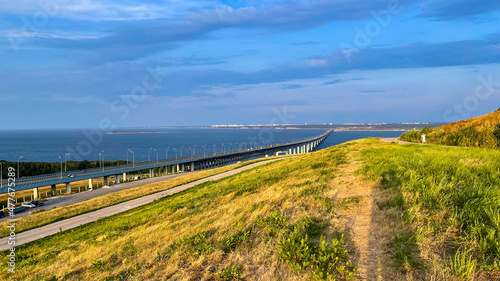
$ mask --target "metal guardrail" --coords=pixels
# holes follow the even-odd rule
[[[274,145],[263,146],[254,148],[235,150],[210,154],[206,154],[196,157],[192,156],[179,158],[154,161],[148,161],[129,164],[118,165],[101,168],[94,168],[82,170],[76,170],[59,173],[54,173],[27,177],[23,177],[16,179],[16,191],[29,189],[57,184],[61,184],[93,178],[108,176],[139,171],[167,166],[176,165],[200,161],[207,160],[236,155],[249,154],[263,154],[267,151],[288,148],[318,140],[322,141],[333,132],[330,130],[319,136],[302,140]],[[0,189],[0,193],[8,193],[7,180],[3,180],[3,184],[4,188]],[[73,177],[68,177],[68,175],[73,175]]]

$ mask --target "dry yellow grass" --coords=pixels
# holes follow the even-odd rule
[[[176,195],[159,200],[146,206],[19,247],[20,260],[18,270],[14,278],[40,280],[51,278],[64,280],[224,280],[221,274],[236,266],[240,268],[239,278],[246,280],[314,280],[310,271],[298,271],[290,269],[285,261],[279,257],[279,249],[277,245],[284,231],[262,223],[263,219],[276,212],[286,217],[286,224],[288,228],[298,223],[306,217],[314,218],[322,225],[321,234],[331,239],[342,233],[346,236],[346,246],[350,257],[359,268],[353,280],[445,280],[451,275],[438,266],[433,267],[427,272],[416,270],[405,271],[392,265],[391,258],[393,251],[388,245],[393,240],[393,233],[399,233],[405,227],[402,220],[403,210],[396,208],[379,208],[378,204],[394,197],[394,190],[380,189],[376,181],[368,180],[358,169],[363,165],[360,152],[363,148],[382,145],[391,145],[369,140],[362,140],[269,164],[214,182],[204,184]],[[221,242],[233,235],[238,235],[249,230],[249,238],[228,251],[223,248]],[[419,254],[422,259],[431,260],[432,243],[423,239],[419,244]],[[0,278],[6,278],[5,258],[1,257]],[[317,242],[320,238],[312,235],[310,241]],[[194,237],[204,237],[193,245]]]
[[[255,160],[231,165],[212,169],[195,172],[191,174],[160,182],[137,187],[97,197],[83,202],[77,203],[62,207],[52,209],[48,211],[38,213],[23,217],[17,218],[16,230],[18,233],[23,231],[41,226],[56,221],[71,217],[88,212],[116,204],[143,196],[161,191],[180,185],[223,172],[256,162],[264,160],[262,159]],[[9,222],[0,223],[0,237],[6,237],[10,232],[7,228]],[[265,159],[281,158],[279,156]]]

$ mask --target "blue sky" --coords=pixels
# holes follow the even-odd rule
[[[41,1],[0,1],[0,116],[3,129],[58,128],[94,128],[106,123],[116,127],[230,124],[383,122],[449,122],[490,112],[500,108],[500,2],[488,0],[328,0],[306,1],[297,0],[227,1],[141,1],[51,0]]]

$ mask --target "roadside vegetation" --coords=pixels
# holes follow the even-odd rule
[[[251,164],[273,158],[263,158],[256,160],[200,171],[183,176],[159,182],[136,187],[121,191],[96,197],[85,201],[65,206],[44,211],[44,207],[37,208],[32,215],[17,218],[16,229],[17,233],[42,226],[54,222],[110,206],[147,195],[162,191],[181,185],[197,180]],[[10,231],[7,227],[10,222],[7,221],[0,223],[0,238],[9,235]]]

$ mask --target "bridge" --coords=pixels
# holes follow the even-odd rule
[[[51,194],[56,196],[56,185],[61,184],[66,184],[66,192],[71,192],[71,182],[89,180],[89,188],[93,187],[93,179],[102,177],[104,186],[108,185],[108,177],[112,176],[116,176],[116,183],[119,183],[127,179],[127,174],[137,172],[149,171],[150,177],[154,177],[154,170],[159,169],[164,175],[212,168],[258,157],[280,155],[285,154],[287,155],[311,152],[329,136],[333,130],[329,130],[323,134],[315,137],[298,141],[229,151],[209,154],[171,159],[153,161],[135,162],[128,164],[111,166],[81,170],[77,170],[65,172],[18,178],[16,180],[15,191],[27,190],[33,189],[35,199],[39,197],[38,188],[47,186],[51,186]],[[0,194],[9,192],[7,180],[3,180],[0,190]]]

